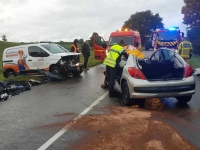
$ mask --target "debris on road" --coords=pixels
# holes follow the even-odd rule
[[[174,129],[167,125],[161,122],[156,120],[151,117],[152,113],[139,109],[140,108],[133,109],[129,107],[112,107],[111,110],[113,110],[111,114],[100,115],[84,116],[78,120],[72,127],[71,130],[82,130],[87,132],[88,134],[82,138],[71,147],[71,149],[82,150],[90,149],[107,150],[113,150],[111,149],[119,150],[123,149],[130,150],[136,149],[151,150],[149,149],[158,150],[177,149],[192,150],[196,149],[190,145],[186,142],[178,135]],[[102,132],[96,132],[100,130]]]
[[[41,81],[37,80],[31,79],[27,82],[28,81],[12,81],[6,82],[0,81],[0,101],[4,101],[8,99],[10,97],[15,95],[19,95],[21,92],[31,90],[31,88],[32,86],[41,85],[41,84],[59,80],[60,81],[66,80],[66,78],[59,75],[56,75],[41,69],[38,69],[38,72],[44,76],[42,78],[41,76]]]

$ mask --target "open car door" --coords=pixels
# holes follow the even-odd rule
[[[93,41],[94,45],[94,55],[96,60],[104,60],[106,56],[106,51],[107,45],[105,41],[102,37],[98,36],[95,36],[94,39],[94,43]]]

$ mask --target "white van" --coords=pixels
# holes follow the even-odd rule
[[[7,48],[4,50],[2,58],[3,68],[3,73],[4,77],[15,76],[19,74],[21,72],[34,72],[34,70],[38,70],[38,68],[46,70],[56,74],[60,74],[67,75],[71,77],[74,74],[81,74],[83,70],[82,65],[79,61],[79,55],[82,53],[73,53],[68,51],[68,50],[57,44],[49,43],[39,43],[37,44],[31,44],[23,45]]]

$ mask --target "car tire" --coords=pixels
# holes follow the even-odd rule
[[[185,104],[191,100],[192,96],[182,96],[180,97],[176,97],[177,101],[182,104]]]
[[[80,66],[80,70],[79,73],[80,75],[83,71],[83,66]]]
[[[128,106],[131,106],[132,104],[132,99],[130,97],[130,93],[128,85],[126,81],[125,81],[122,86],[122,93],[123,103]]]
[[[15,72],[13,71],[7,71],[7,78],[12,78],[16,76]]]
[[[50,70],[51,73],[56,74],[61,74],[61,71],[59,67],[55,66],[53,66]]]
[[[72,78],[74,75],[74,73],[70,72],[68,74],[67,72],[67,77]]]

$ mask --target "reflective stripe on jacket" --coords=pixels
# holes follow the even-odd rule
[[[116,61],[119,56],[121,53],[123,49],[123,47],[117,44],[115,45],[114,45],[111,47],[110,48],[108,51],[108,54],[103,63],[104,64],[113,68],[116,66]]]
[[[192,45],[191,42],[186,41],[182,41],[184,42],[181,42],[178,48],[179,52],[179,56],[180,54],[182,58],[190,58],[190,53],[193,48],[192,49]]]

